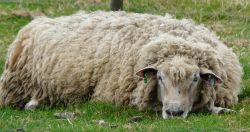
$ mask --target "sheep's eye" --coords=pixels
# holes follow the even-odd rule
[[[198,77],[194,77],[193,81],[196,82],[198,81]]]
[[[194,74],[193,82],[197,82],[199,78],[197,77],[200,75]]]
[[[161,76],[158,76],[158,80],[162,80]]]

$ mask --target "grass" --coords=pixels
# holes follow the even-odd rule
[[[88,102],[78,106],[49,108],[45,107],[40,108],[33,112],[22,111],[7,107],[0,109],[0,131],[15,131],[19,128],[29,131],[250,131],[250,41],[250,2],[246,0],[160,0],[125,0],[125,5],[124,9],[129,12],[149,13],[163,15],[167,12],[173,15],[177,18],[188,18],[193,19],[196,23],[205,25],[215,31],[222,41],[232,48],[237,54],[244,69],[243,83],[242,85],[243,89],[240,98],[240,103],[232,108],[238,112],[236,114],[212,115],[208,113],[193,113],[186,119],[175,119],[163,120],[160,114],[149,112],[139,112],[137,109],[129,107],[115,106],[109,103],[99,102]],[[92,11],[97,10],[109,10],[109,0],[31,0],[27,1],[15,0],[0,0],[0,73],[2,73],[8,45],[12,42],[19,30],[26,24],[32,20],[31,15],[25,15],[25,13],[42,13],[48,16],[53,17],[64,15],[68,15],[80,10]],[[63,111],[71,111],[79,113],[76,119],[70,121],[61,119],[57,119],[52,115],[56,112],[61,112]],[[143,116],[143,120],[138,123],[128,123],[128,117],[138,115]],[[103,120],[115,126],[111,127],[107,125],[101,126],[92,122],[92,120]]]
[[[125,131],[129,130],[142,131],[163,131],[167,130],[172,131],[233,131],[244,129],[250,125],[249,119],[250,113],[246,111],[240,114],[231,114],[216,116],[218,115],[211,115],[208,113],[201,113],[191,114],[188,119],[180,119],[182,118],[165,120],[161,119],[161,116],[155,113],[147,112],[138,112],[136,109],[128,107],[117,107],[113,105],[108,103],[94,102],[89,102],[76,107],[70,107],[66,108],[64,107],[48,108],[44,107],[39,109],[34,112],[25,111],[12,109],[13,108],[1,108],[1,114],[0,127],[3,130],[13,130],[19,128],[24,128],[25,130],[40,131],[41,129],[44,131],[107,131]],[[57,119],[52,115],[56,112],[61,112],[66,111],[64,110],[77,112],[79,114],[76,119],[70,121],[63,119]],[[133,124],[128,122],[128,117],[132,116],[137,115],[143,116],[142,122],[137,123]],[[115,128],[110,127],[109,125],[105,126],[100,126],[92,122],[91,120],[99,120],[104,119],[105,121],[110,123],[110,125],[114,125]],[[250,107],[246,105],[241,104],[234,110],[238,110],[243,107],[246,109],[250,109]]]

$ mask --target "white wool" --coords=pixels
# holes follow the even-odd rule
[[[224,85],[217,88],[217,96],[216,101],[218,105],[234,105],[238,100],[237,96],[240,90],[240,86],[242,71],[239,61],[235,54],[221,42],[217,36],[202,25],[196,25],[193,21],[185,19],[179,20],[173,18],[169,15],[161,16],[146,14],[119,12],[108,12],[98,11],[93,13],[79,12],[70,16],[65,16],[51,19],[46,17],[37,18],[31,22],[20,31],[14,41],[10,46],[5,68],[0,81],[0,105],[17,105],[21,102],[27,103],[31,98],[38,100],[39,103],[52,105],[77,103],[89,98],[109,101],[119,104],[136,105],[140,109],[149,109],[152,98],[150,93],[154,91],[156,81],[151,81],[147,86],[134,75],[136,71],[149,65],[159,65],[162,61],[167,60],[176,56],[186,56],[196,61],[199,67],[204,67],[209,68],[224,80]],[[209,93],[206,98],[211,98]],[[205,99],[206,94],[203,95]]]

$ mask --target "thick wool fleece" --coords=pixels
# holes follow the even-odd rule
[[[215,91],[208,90],[204,87],[201,91],[202,98],[199,107],[204,106],[212,96],[214,91],[216,94],[216,104],[219,106],[229,106],[237,103],[240,89],[240,83],[242,74],[242,70],[236,55],[219,40],[214,33],[210,31],[202,25],[196,25],[190,20],[185,19],[179,20],[173,19],[168,15],[164,16],[119,12],[99,12],[88,13],[80,12],[71,16],[65,16],[53,19],[45,17],[35,19],[21,30],[14,41],[10,46],[6,63],[5,68],[0,81],[0,106],[10,105],[17,106],[25,104],[31,99],[36,99],[42,104],[52,105],[77,103],[89,98],[96,100],[101,100],[110,101],[116,104],[135,105],[142,110],[149,109],[155,95],[153,92],[156,86],[156,80],[150,79],[147,85],[135,76],[135,72],[142,68],[151,65],[156,66],[177,56],[185,56],[200,67],[204,67],[210,69],[224,81],[224,85],[216,87]]]

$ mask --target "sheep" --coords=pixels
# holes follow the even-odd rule
[[[206,28],[202,25],[196,25],[192,20],[186,19],[177,20],[167,14],[163,16],[147,14],[127,13],[122,11],[112,12],[97,11],[92,13],[80,12],[73,15],[54,18],[43,17],[37,18],[21,29],[14,41],[9,48],[4,71],[0,80],[0,106],[2,107],[7,105],[24,108],[31,111],[40,105],[49,105],[49,106],[78,104],[90,99],[95,101],[99,100],[111,102],[116,105],[121,105],[134,106],[143,111],[151,110],[154,111],[162,111],[162,116],[164,119],[174,116],[178,116],[187,117],[190,112],[195,111],[200,111],[204,109],[216,114],[220,113],[234,111],[226,107],[237,104],[240,91],[242,68],[237,57],[233,51],[221,42],[215,33]]]

